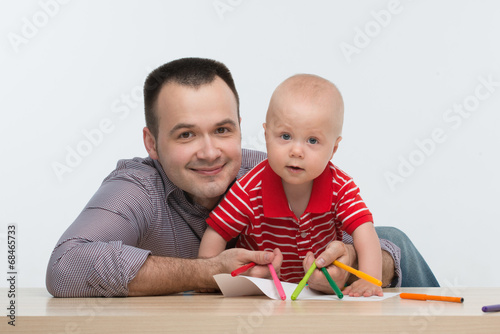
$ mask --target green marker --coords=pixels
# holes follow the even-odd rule
[[[341,299],[343,298],[343,294],[337,285],[328,272],[325,267],[321,268],[321,269],[323,273],[327,279],[330,285],[336,294],[339,299]]]
[[[292,300],[296,300],[296,299],[307,283],[307,282],[309,278],[317,267],[316,266],[315,262],[313,262],[313,263],[303,278],[299,283],[298,285],[292,294],[291,297]]]

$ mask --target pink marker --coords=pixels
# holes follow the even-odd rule
[[[270,263],[269,262],[268,266],[275,284],[276,288],[281,299],[282,300],[286,300],[286,295],[284,291],[280,281],[274,268],[272,264]]]

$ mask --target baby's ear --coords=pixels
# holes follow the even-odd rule
[[[339,136],[336,141],[334,147],[331,158],[330,157],[330,161],[333,157],[333,156],[336,152],[338,148],[339,144],[342,139],[342,138],[343,137]]]
[[[265,132],[266,130],[266,123],[263,123],[263,126]]]

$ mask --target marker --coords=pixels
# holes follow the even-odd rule
[[[330,285],[336,294],[339,299],[341,299],[343,298],[343,294],[337,285],[328,272],[325,267],[320,268],[327,279]]]
[[[464,299],[464,298],[460,297],[456,297],[436,296],[423,294],[405,293],[401,293],[399,298],[417,300],[427,301],[425,300],[445,301],[450,302],[463,303]]]
[[[382,282],[379,280],[363,272],[362,272],[335,260],[333,264],[340,268],[345,270],[352,274],[353,274],[359,278],[363,279],[373,284],[378,286],[382,286]]]
[[[482,309],[483,312],[499,312],[500,310],[500,304],[496,305],[483,306]]]
[[[236,276],[248,270],[256,265],[256,263],[252,262],[249,263],[237,269],[232,272],[231,271],[231,276],[235,277]]]
[[[291,298],[292,300],[296,300],[296,299],[307,283],[307,282],[309,278],[317,267],[315,262],[313,262],[313,263],[309,269],[306,273],[302,280],[301,280],[296,288],[292,294]]]
[[[276,288],[281,299],[282,300],[286,300],[286,295],[284,291],[281,283],[273,266],[270,262],[268,265],[268,266],[275,284]]]

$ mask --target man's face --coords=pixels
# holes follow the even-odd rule
[[[222,79],[217,76],[212,83],[195,88],[180,85],[176,83],[169,83],[162,88],[157,101],[156,110],[159,121],[158,137],[153,148],[148,149],[149,155],[160,162],[168,178],[176,185],[189,194],[193,200],[209,209],[213,208],[230,183],[234,180],[241,165],[241,136],[236,99],[232,91]],[[147,139],[147,127],[145,133],[145,143]]]

